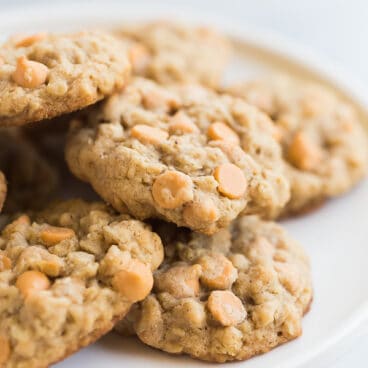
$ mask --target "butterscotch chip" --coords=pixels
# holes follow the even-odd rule
[[[169,130],[171,134],[184,134],[199,133],[199,131],[198,127],[197,127],[189,116],[183,112],[177,112],[170,120]]]
[[[316,146],[313,142],[309,140],[307,136],[301,132],[298,132],[293,138],[291,143],[288,148],[287,157],[291,163],[299,169],[306,171],[316,170],[322,159],[322,156],[320,147]]]
[[[284,177],[280,144],[275,140],[273,125],[266,116],[241,100],[215,92],[200,85],[186,84],[175,84],[163,86],[149,80],[137,77],[132,79],[122,93],[116,94],[86,113],[80,124],[73,124],[69,133],[66,146],[66,159],[70,169],[79,178],[90,183],[100,196],[118,211],[128,210],[138,219],[158,218],[211,235],[225,226],[241,212],[259,214],[266,217],[271,217],[278,213],[289,197],[289,184]],[[239,144],[230,139],[208,139],[210,127],[220,122],[229,128],[226,134],[238,136]]]
[[[156,178],[156,179],[152,187],[152,194],[155,201],[162,207],[166,209],[172,209],[176,208],[193,199],[193,185],[192,181],[189,176],[175,171],[167,171]]]
[[[40,237],[44,245],[48,246],[52,246],[57,244],[65,240],[75,236],[75,231],[69,228],[60,227],[48,226],[40,232]]]
[[[144,299],[148,295],[152,288],[153,284],[153,279],[151,270],[148,266],[141,262],[136,260],[132,260],[125,268],[115,274],[113,281],[113,283],[117,290],[128,300],[132,302],[136,302]]]
[[[107,33],[89,31],[69,35],[47,34],[24,36],[11,39],[3,45],[1,56],[9,67],[1,71],[1,80],[2,102],[0,108],[0,125],[21,125],[31,122],[54,117],[85,107],[119,90],[124,86],[131,69],[128,57],[128,50],[118,39]]]
[[[221,122],[216,122],[212,124],[211,124],[208,129],[208,135],[210,139],[217,140],[222,140],[230,142],[235,144],[239,144],[239,138],[237,134],[229,127],[225,124]]]
[[[234,85],[226,91],[240,97],[267,113],[273,121],[277,130],[278,139],[284,151],[285,171],[291,183],[291,198],[281,215],[288,215],[300,212],[320,202],[325,198],[338,196],[349,190],[366,175],[368,166],[368,145],[366,133],[362,123],[362,119],[355,107],[332,91],[325,87],[309,81],[301,81],[284,76],[271,76],[266,79],[247,82]]]
[[[218,33],[210,28],[186,26],[177,22],[160,22],[140,23],[128,24],[115,32],[126,41],[133,41],[132,58],[133,68],[136,64],[144,67],[134,67],[135,73],[156,80],[162,84],[169,84],[175,82],[198,82],[213,87],[218,85],[229,59],[231,46],[228,40]],[[135,45],[139,42],[138,51]],[[138,59],[137,63],[133,61]]]
[[[10,258],[5,255],[1,254],[0,255],[0,272],[6,270],[11,269],[12,263]]]
[[[165,223],[156,223],[156,228],[164,242],[165,250],[164,262],[154,275],[154,285],[152,293],[133,310],[122,323],[117,324],[117,331],[124,333],[136,333],[140,340],[148,345],[170,353],[184,353],[196,358],[213,362],[223,362],[237,360],[244,360],[298,337],[302,333],[301,324],[303,314],[308,311],[312,298],[311,274],[308,259],[302,248],[276,223],[263,221],[254,216],[240,216],[228,227],[211,236],[207,236]]]
[[[275,126],[274,134],[273,135],[275,139],[279,142],[281,142],[283,138],[284,134],[282,130],[282,128]]]
[[[151,88],[153,89],[142,90],[142,103],[147,109],[152,110],[158,112],[169,112],[176,107],[177,103],[177,99],[175,95],[169,92],[164,89],[157,89]]]
[[[160,239],[149,226],[125,214],[117,215],[103,203],[87,203],[81,200],[71,200],[52,205],[42,212],[33,212],[30,216],[31,221],[20,221],[24,216],[9,224],[4,228],[0,236],[0,366],[36,368],[50,366],[83,347],[93,342],[113,328],[116,322],[125,316],[134,302],[143,299],[151,290],[153,283],[152,273],[160,264],[163,258],[163,247]],[[11,267],[3,271],[2,266],[11,261]]]
[[[211,289],[229,289],[237,277],[237,273],[236,269],[232,264],[223,254],[219,253],[215,253],[213,254],[204,256],[199,259],[198,262],[201,266],[203,271],[201,278],[202,283]]]
[[[138,43],[133,44],[129,49],[129,59],[132,65],[133,71],[134,73],[139,74],[144,74],[144,73],[148,67],[149,63],[151,59],[148,49],[143,45]]]
[[[155,287],[157,291],[166,291],[173,295],[174,297],[178,298],[189,297],[193,297],[198,295],[200,289],[199,278],[201,274],[201,267],[198,265],[191,266],[183,265],[178,264],[172,267],[166,271],[156,273],[155,278]]]
[[[29,216],[27,215],[21,215],[18,217],[7,226],[13,226],[24,225],[26,226],[31,224],[31,221]]]
[[[228,163],[220,166],[215,169],[214,174],[215,179],[217,180],[219,184],[218,188],[219,192],[228,197],[234,199],[241,198],[244,194],[247,188],[247,182],[245,177],[241,169],[233,164]]]
[[[142,142],[143,143],[153,144],[157,144],[161,143],[167,139],[168,137],[168,133],[162,130],[146,125],[137,125],[132,128],[131,133],[132,137],[136,138]]]
[[[50,282],[48,278],[42,273],[38,271],[27,271],[18,276],[16,283],[16,286],[25,298],[32,294],[36,292],[48,289],[50,286]]]
[[[215,320],[219,322],[224,326],[234,326],[240,323],[244,320],[246,316],[246,312],[242,303],[240,299],[231,292],[226,290],[222,291],[213,291],[208,298],[207,307]]]
[[[49,68],[41,63],[28,60],[23,56],[18,58],[16,68],[12,76],[15,83],[20,86],[26,88],[36,88],[40,86],[45,83],[49,72]]]
[[[201,200],[194,202],[189,203],[184,209],[183,216],[186,222],[191,226],[195,228],[197,223],[206,222],[213,224],[217,221],[220,216],[219,211],[215,204],[214,204],[212,200],[209,199],[205,200]]]

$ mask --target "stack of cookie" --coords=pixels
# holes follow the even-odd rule
[[[145,344],[170,353],[184,353],[199,359],[218,362],[248,359],[301,335],[301,318],[309,309],[313,296],[309,260],[301,246],[273,221],[283,216],[298,214],[350,189],[366,174],[368,161],[367,140],[355,109],[330,90],[312,83],[278,76],[224,86],[220,84],[231,50],[230,41],[209,28],[198,28],[163,22],[128,25],[117,31],[89,31],[68,35],[35,34],[11,37],[0,49],[0,199],[2,232],[0,238],[0,367],[47,367],[94,341],[115,327],[120,334],[135,334]]]

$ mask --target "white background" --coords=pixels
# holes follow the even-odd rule
[[[197,9],[202,13],[207,12],[229,18],[236,22],[244,22],[251,25],[276,31],[288,37],[313,49],[323,56],[332,59],[344,67],[354,78],[359,79],[364,83],[368,83],[368,0],[362,0],[237,0],[190,0],[182,1],[172,0],[167,2],[168,13],[176,14],[178,5]],[[367,352],[368,348],[368,336],[359,341],[350,352],[336,359],[330,368],[344,368],[348,367],[363,368],[368,366]],[[32,1],[18,0],[0,0],[0,12],[7,7],[16,7]],[[38,0],[47,6],[47,1]],[[68,0],[63,1],[67,7]],[[156,0],[152,0],[153,7]],[[136,3],[140,0],[131,0]]]

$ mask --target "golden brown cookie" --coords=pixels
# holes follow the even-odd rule
[[[10,38],[2,47],[0,51],[0,86],[1,94],[0,117],[0,125],[20,125],[30,122],[53,117],[79,109],[91,104],[120,89],[124,86],[130,71],[127,51],[119,40],[107,33],[90,31],[73,34],[60,35],[56,34],[39,34]]]
[[[163,265],[155,272],[153,293],[133,308],[125,320],[117,325],[117,330],[123,334],[136,333],[140,340],[148,345],[167,352],[177,354],[188,354],[195,358],[216,362],[244,360],[258,354],[264,353],[277,346],[298,337],[302,332],[302,317],[308,310],[312,301],[312,287],[309,261],[303,249],[277,224],[263,221],[253,216],[241,216],[233,222],[228,229],[223,229],[211,237],[181,229],[167,223],[158,225],[156,229],[161,236],[165,247],[165,259]]]
[[[191,26],[167,21],[156,21],[156,22],[128,24],[115,32],[124,39],[131,41],[130,58],[135,74],[151,78],[163,84],[178,82],[198,82],[211,87],[217,86],[221,81],[225,68],[228,63],[231,49],[230,42],[224,37],[211,28]]]
[[[283,215],[301,212],[322,202],[324,199],[340,195],[351,189],[367,173],[368,163],[368,140],[357,112],[352,105],[341,98],[334,92],[320,85],[309,82],[304,82],[282,76],[237,84],[226,90],[231,94],[242,97],[248,102],[258,107],[269,115],[277,128],[280,142],[282,146],[287,175],[291,183],[291,198],[283,211]]]
[[[279,212],[289,197],[289,185],[284,177],[280,147],[274,137],[275,130],[267,116],[241,100],[227,95],[222,95],[198,85],[182,84],[164,87],[144,78],[134,78],[122,93],[114,95],[87,113],[87,117],[74,123],[68,137],[66,149],[66,158],[71,171],[80,179],[89,182],[100,195],[118,211],[128,211],[139,219],[158,217],[195,230],[210,234],[224,227],[242,211],[246,213],[259,213],[267,217]]]
[[[66,357],[109,331],[115,323],[125,315],[133,303],[143,299],[151,290],[153,282],[152,273],[161,263],[163,256],[163,250],[160,238],[152,232],[149,226],[126,215],[116,215],[103,203],[88,203],[78,200],[73,200],[51,206],[47,210],[30,216],[24,215],[18,218],[4,229],[0,237],[0,366],[6,368],[44,368]]]

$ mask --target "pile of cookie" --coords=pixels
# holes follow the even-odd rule
[[[304,212],[319,205],[326,199],[347,192],[366,174],[368,161],[367,139],[357,111],[333,91],[319,85],[287,76],[272,76],[225,86],[221,82],[231,56],[232,42],[212,29],[159,21],[130,25],[114,31],[86,31],[73,34],[39,34],[11,36],[0,48],[0,199],[2,231],[0,237],[0,367],[47,367],[91,343],[114,328],[123,335],[134,334],[145,344],[169,353],[186,354],[199,359],[218,362],[247,359],[300,336],[302,317],[309,310],[313,295],[309,260],[304,250],[275,220]]]

